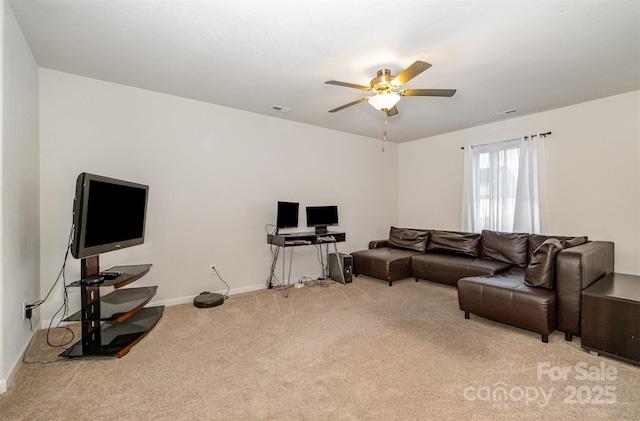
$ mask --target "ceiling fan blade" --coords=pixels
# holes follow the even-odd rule
[[[387,116],[391,117],[392,116],[397,115],[399,113],[397,107],[398,106],[393,106],[391,109],[387,110]]]
[[[333,113],[344,109],[351,106],[368,100],[370,98],[368,97],[364,97],[352,102],[336,108],[329,111],[331,113]]]
[[[418,75],[426,70],[431,67],[431,64],[421,61],[416,61],[398,75],[395,78],[390,84],[400,87]]]
[[[447,97],[451,97],[456,93],[456,89],[406,89],[399,92],[399,95],[404,96],[430,96]]]
[[[332,80],[324,82],[327,84],[330,84],[340,86],[358,89],[365,91],[370,91],[371,87],[360,85]]]

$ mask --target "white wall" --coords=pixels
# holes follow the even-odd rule
[[[2,134],[2,236],[2,276],[0,290],[0,324],[2,330],[0,383],[8,383],[15,372],[32,335],[28,321],[22,318],[23,302],[33,303],[39,295],[39,167],[38,136],[38,69],[35,61],[10,8],[3,3],[4,11],[3,50],[4,58],[2,84],[3,119]],[[39,321],[34,320],[34,330]],[[0,394],[5,386],[0,384]]]
[[[586,235],[595,240],[615,241],[615,268],[616,272],[640,275],[640,91],[636,91],[585,103],[402,144],[399,149],[399,225],[441,229],[461,229],[461,215],[463,154],[460,148],[466,144],[479,144],[509,139],[527,134],[551,131],[552,135],[545,140],[547,168],[550,233],[561,235]]]
[[[213,262],[233,290],[240,291],[263,287],[268,275],[271,255],[266,240],[265,224],[275,223],[277,200],[296,201],[301,203],[299,231],[306,231],[304,209],[308,205],[339,205],[340,230],[347,232],[347,242],[339,245],[341,253],[366,248],[369,240],[387,235],[389,226],[397,221],[398,145],[390,144],[381,152],[380,141],[167,95],[40,68],[41,202],[41,290],[48,289],[61,265],[70,226],[76,176],[83,171],[148,184],[150,188],[145,244],[101,255],[101,268],[119,264],[153,263],[152,271],[134,285],[159,285],[156,301],[177,302],[205,290],[220,291],[225,286],[208,273],[208,264]],[[317,276],[321,272],[314,247],[298,247],[295,251],[292,280],[304,275]],[[55,299],[43,306],[43,320],[50,318],[59,306],[61,293],[56,290]],[[69,257],[67,282],[78,279],[79,261]],[[71,296],[72,306],[77,309],[79,298]]]

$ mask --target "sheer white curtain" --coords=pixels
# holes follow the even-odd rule
[[[464,170],[462,226],[465,231],[480,232],[484,229],[509,232],[541,233],[540,196],[540,182],[542,169],[539,165],[539,135],[527,140],[523,138],[477,146],[466,146],[464,150]]]
[[[538,137],[527,140],[520,140],[519,156],[519,164],[518,179],[514,213],[513,232],[519,232],[540,233],[540,202],[539,189],[538,146],[539,142]]]

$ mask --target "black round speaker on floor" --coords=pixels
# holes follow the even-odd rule
[[[202,308],[209,308],[218,306],[224,303],[225,296],[217,293],[211,293],[206,291],[195,297],[193,302],[195,307]]]

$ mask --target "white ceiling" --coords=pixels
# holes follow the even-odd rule
[[[365,102],[333,114],[327,111],[367,95],[365,91],[324,84],[333,79],[367,86],[378,69],[389,68],[395,75],[418,59],[434,66],[407,83],[405,88],[455,88],[458,92],[451,98],[427,97],[403,97],[398,105],[399,115],[389,118],[388,141],[403,142],[640,89],[640,1],[629,1],[283,1],[48,1],[10,0],[10,4],[40,67],[62,71],[379,139],[382,135],[385,115]],[[294,112],[286,114],[270,109],[274,105],[291,108]],[[519,112],[497,117],[492,114],[515,108]]]

